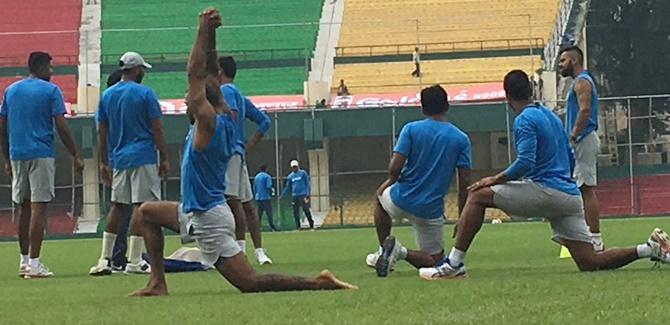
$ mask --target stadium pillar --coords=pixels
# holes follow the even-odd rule
[[[83,208],[80,223],[91,224],[97,225],[97,221],[100,219],[100,215],[99,176],[98,177],[99,166],[97,158],[97,150],[94,149],[92,157],[84,159],[85,166],[83,173]]]
[[[311,207],[316,211],[323,212],[327,212],[330,208],[329,165],[329,159],[327,147],[327,140],[324,138],[324,149],[318,149],[308,150],[309,169],[311,181],[311,198],[312,196]]]

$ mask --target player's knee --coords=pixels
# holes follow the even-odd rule
[[[479,189],[479,190],[472,192],[468,194],[467,202],[471,204],[481,205],[485,205],[488,201],[490,201],[485,190],[486,189]]]
[[[594,254],[590,256],[583,256],[577,257],[573,256],[573,260],[574,260],[578,268],[581,272],[591,272],[596,271],[600,268],[600,264],[598,260],[598,257]]]
[[[260,282],[255,274],[251,274],[241,278],[233,284],[239,290],[243,293],[251,293],[260,291]]]

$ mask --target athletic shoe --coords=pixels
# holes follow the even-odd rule
[[[658,228],[653,230],[647,243],[652,249],[652,255],[651,260],[656,262],[665,263],[670,263],[670,236],[662,230]]]
[[[382,248],[381,253],[378,258],[375,264],[376,274],[377,272],[378,277],[386,277],[394,266],[399,257],[402,246],[395,238],[393,235],[389,235],[382,244]]]
[[[25,274],[24,278],[27,279],[46,278],[54,276],[54,273],[49,271],[49,270],[44,264],[40,263],[36,269],[31,268],[30,267],[28,273]]]
[[[378,259],[381,254],[381,246],[380,249],[377,251],[373,253],[367,255],[366,259],[366,263],[368,267],[375,268],[376,266],[376,264]]]
[[[127,274],[150,274],[151,272],[151,267],[149,263],[143,260],[138,264],[128,263],[126,266],[124,273]]]
[[[112,271],[112,273],[116,274],[117,273],[123,273],[125,270],[125,266],[120,266],[112,263],[111,267]]]
[[[20,265],[18,274],[20,275],[18,276],[22,278],[30,271],[29,264],[27,264],[21,263]]]
[[[255,251],[256,258],[259,265],[270,265],[272,264],[272,260],[267,256],[264,250],[265,249],[260,248]]]
[[[107,258],[103,258],[98,261],[98,264],[90,268],[89,275],[96,276],[102,276],[111,275],[112,273],[111,261]]]
[[[425,268],[420,268],[419,273],[420,277],[427,280],[450,279],[463,278],[467,277],[467,272],[465,267],[463,263],[461,263],[455,267],[450,264],[448,257],[444,257],[446,258],[439,264],[433,267]]]

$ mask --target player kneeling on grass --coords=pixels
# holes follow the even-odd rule
[[[225,173],[228,162],[233,154],[235,145],[234,126],[227,107],[218,88],[216,77],[218,70],[216,63],[215,30],[221,23],[221,15],[214,9],[208,9],[200,15],[199,28],[188,66],[189,88],[187,98],[188,114],[194,124],[187,135],[182,164],[182,204],[175,202],[147,202],[139,207],[139,217],[151,265],[151,276],[147,287],[130,294],[137,296],[147,296],[164,295],[168,293],[165,279],[163,255],[164,241],[162,227],[179,231],[183,242],[197,240],[207,265],[213,265],[232,284],[243,292],[338,289],[356,289],[353,285],[340,281],[329,271],[324,271],[316,278],[305,278],[271,274],[259,275],[254,272],[235,240],[235,223],[233,215],[225,199]]]
[[[527,75],[518,69],[508,73],[504,80],[504,87],[509,105],[513,108],[517,115],[514,122],[514,134],[517,157],[513,164],[500,174],[482,179],[469,187],[470,193],[458,224],[455,244],[448,257],[435,267],[423,268],[419,271],[421,277],[427,279],[454,278],[467,276],[464,260],[466,252],[483,222],[485,209],[491,207],[498,208],[513,216],[538,216],[546,218],[550,222],[553,233],[553,240],[566,246],[580,271],[593,271],[619,268],[638,259],[645,258],[664,263],[670,262],[670,240],[665,232],[655,228],[647,242],[636,247],[608,249],[601,252],[594,251],[591,235],[585,222],[584,208],[579,189],[571,176],[574,161],[566,133],[558,117],[549,109],[531,101],[531,87]]]
[[[459,210],[464,206],[467,193],[467,186],[471,165],[471,146],[467,135],[447,120],[447,112],[449,108],[447,92],[438,85],[421,90],[422,110],[427,119],[410,123],[404,126],[401,132],[389,166],[389,178],[380,187],[377,192],[378,201],[374,213],[374,218],[379,242],[381,246],[378,252],[368,255],[366,262],[370,266],[375,267],[379,277],[386,277],[398,259],[406,260],[417,268],[433,265],[444,258],[444,198],[448,191],[452,176],[458,168],[459,200]],[[408,218],[413,224],[419,251],[408,250],[390,234],[392,218]]]

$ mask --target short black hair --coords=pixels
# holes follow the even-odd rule
[[[583,64],[584,59],[584,55],[583,51],[577,46],[575,45],[571,45],[563,48],[559,51],[559,55],[563,54],[565,52],[571,52],[573,51],[577,53],[578,55],[578,62],[581,64]]]
[[[507,97],[513,100],[529,100],[532,96],[532,87],[527,75],[524,71],[520,70],[513,70],[506,74],[504,81],[504,89],[506,93]]]
[[[120,81],[121,81],[122,77],[122,73],[123,74],[121,69],[117,69],[109,75],[107,79],[106,84],[108,88],[114,85]]]
[[[37,51],[30,53],[28,60],[28,66],[30,73],[38,73],[42,71],[47,68],[53,58],[46,52]]]
[[[426,88],[421,91],[421,103],[423,114],[429,116],[441,114],[447,111],[450,106],[448,102],[448,95],[446,91],[439,85],[435,85],[430,87]]]
[[[267,171],[267,167],[269,167],[265,164],[264,164],[259,167],[260,171],[264,171],[263,172]]]
[[[218,60],[219,68],[223,71],[224,75],[231,79],[234,79],[236,75],[237,69],[236,63],[233,57],[231,56],[221,56]]]

